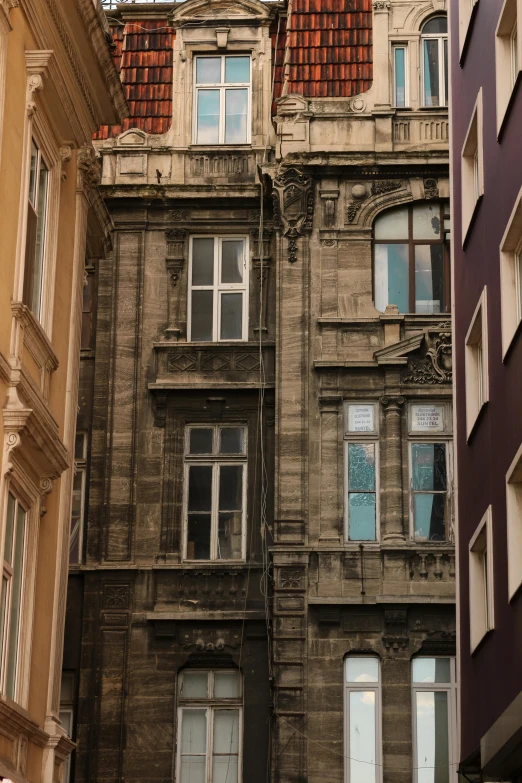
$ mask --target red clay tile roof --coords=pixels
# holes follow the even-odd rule
[[[283,66],[288,34],[289,51],[288,93],[296,93],[308,97],[348,97],[364,92],[370,88],[372,81],[372,21],[371,0],[294,0],[288,33],[282,18],[277,37],[277,21],[273,23],[270,32],[273,49],[277,43],[276,66],[274,80],[274,100],[281,96],[284,72]],[[93,138],[99,139],[114,137],[128,129],[136,127],[146,132],[158,134],[166,132],[171,124],[172,112],[173,46],[175,33],[165,20],[153,19],[113,26],[112,32],[115,43],[114,60],[120,74],[131,114],[121,126],[102,126]]]
[[[289,25],[289,50],[290,60],[288,93],[296,93],[308,97],[349,97],[367,91],[372,84],[372,15],[371,0],[294,0],[293,11]]]
[[[146,132],[159,134],[167,131],[171,124],[172,112],[173,48],[174,30],[167,25],[167,20],[154,20],[150,21],[144,20],[112,28],[112,32],[116,47],[113,60],[120,71],[120,76],[130,111],[130,115],[121,126],[102,126],[94,138],[103,139],[116,136],[128,129],[137,127]]]

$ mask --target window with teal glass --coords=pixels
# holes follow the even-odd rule
[[[449,213],[449,202],[419,202],[390,209],[380,214],[374,223],[374,298],[376,310],[384,312],[388,304],[396,305],[401,313],[412,313],[427,314],[448,312],[450,303],[449,288],[450,273],[448,248],[445,239],[444,222]]]
[[[345,538],[351,541],[376,541],[378,536],[377,526],[378,514],[378,474],[377,405],[372,402],[346,402],[345,407],[345,441],[344,445],[345,473]]]
[[[394,76],[394,105],[399,108],[408,106],[407,85],[407,49],[405,45],[394,45],[393,50]]]

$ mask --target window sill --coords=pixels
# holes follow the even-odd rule
[[[469,445],[475,435],[480,423],[485,414],[485,411],[488,405],[488,401],[483,402],[473,421],[469,427],[466,438],[466,443]]]
[[[470,654],[472,657],[479,652],[484,645],[485,640],[489,637],[494,629],[494,627],[487,629],[473,647],[470,641]]]
[[[503,355],[502,359],[504,365],[507,363],[512,352],[513,347],[517,343],[517,339],[522,331],[522,318],[521,318],[515,328],[511,336],[508,338],[506,346],[503,350]]]
[[[229,144],[217,144],[213,145],[203,144],[199,145],[199,144],[194,143],[188,146],[190,151],[204,152],[209,151],[209,152],[224,151],[248,151],[252,150],[252,144],[249,143],[233,145]]]
[[[481,193],[475,202],[471,213],[469,219],[466,223],[462,222],[462,246],[464,250],[471,235],[474,224],[481,204],[485,193]]]

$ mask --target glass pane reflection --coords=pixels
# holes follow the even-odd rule
[[[354,783],[375,783],[377,778],[376,755],[376,691],[352,691],[349,695],[349,734],[350,780]]]
[[[346,660],[346,681],[350,683],[372,682],[376,684],[379,680],[379,659],[375,657],[350,656]]]
[[[416,692],[416,734],[418,783],[449,783],[449,748],[448,693],[442,691]]]
[[[376,244],[375,249],[375,308],[384,313],[387,304],[395,304],[402,313],[409,312],[409,285],[408,262],[408,244]]]
[[[197,112],[198,116],[197,127],[197,144],[215,144],[219,143],[219,122],[220,94],[219,90],[211,90],[199,89],[197,99]]]
[[[413,673],[412,675],[414,683],[451,683],[450,663],[451,664],[450,658],[438,658],[418,657],[413,659]]]

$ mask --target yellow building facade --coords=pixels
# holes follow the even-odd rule
[[[119,122],[126,114],[125,100],[112,59],[103,12],[92,0],[0,0],[0,439],[2,446],[0,485],[0,561],[3,570],[0,591],[0,779],[33,783],[62,781],[72,745],[60,720],[61,657],[67,581],[84,269],[85,258],[102,257],[108,246],[110,222],[97,191],[98,167],[90,139],[100,124]]]

